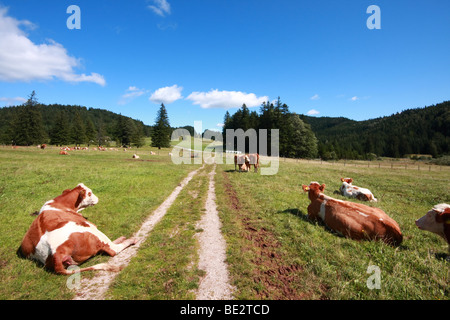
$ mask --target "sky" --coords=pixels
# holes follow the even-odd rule
[[[206,129],[220,130],[227,109],[232,115],[244,103],[252,110],[258,111],[262,103],[280,98],[292,112],[320,117],[345,117],[356,120],[366,120],[389,115],[408,109],[433,105],[450,99],[450,0],[343,0],[297,1],[291,0],[79,0],[0,0],[0,107],[22,104],[35,89],[39,103],[78,105],[109,110],[153,125],[161,104],[165,104],[172,127],[191,125],[197,120],[203,123],[195,128],[201,132]]]

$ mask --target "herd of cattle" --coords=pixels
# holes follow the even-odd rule
[[[98,203],[98,199],[89,188],[82,183],[73,189],[64,190],[60,196],[46,202],[42,207],[24,237],[18,252],[23,256],[38,261],[58,274],[66,275],[89,270],[119,271],[105,263],[82,269],[65,269],[70,266],[80,264],[97,254],[101,252],[114,256],[126,248],[136,243],[135,239],[128,239],[121,237],[112,241],[92,223],[82,216],[81,211]],[[313,221],[320,220],[329,228],[341,235],[356,240],[380,240],[397,247],[404,239],[398,223],[380,209],[360,203],[336,199],[324,194],[325,185],[317,182],[311,182],[308,186],[302,185],[303,192],[308,192],[310,203],[307,209],[309,219]],[[448,242],[450,254],[450,204],[439,204],[434,207],[423,217],[415,221],[418,228],[438,234]],[[352,178],[341,178],[342,185],[340,191],[342,195],[364,201],[378,201],[368,189],[354,186]],[[253,164],[256,173],[260,165],[258,154],[235,155],[235,171],[239,167],[239,172],[248,172]]]

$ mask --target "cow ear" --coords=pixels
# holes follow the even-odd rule
[[[436,222],[440,223],[444,223],[450,222],[450,208],[448,208],[443,211],[443,212],[436,214],[436,218],[435,216]]]
[[[303,184],[302,187],[303,191],[305,192],[309,191],[309,187]]]
[[[323,192],[326,186],[325,184],[322,184],[319,188],[320,191]]]
[[[63,191],[62,194],[62,195],[66,195],[65,194],[70,192],[73,190],[69,189],[67,189]]]
[[[77,200],[75,204],[75,209],[76,207],[77,209],[80,204],[84,199],[86,195],[86,190],[84,189],[82,189],[79,194]]]
[[[341,178],[341,182],[344,182],[344,178]]]

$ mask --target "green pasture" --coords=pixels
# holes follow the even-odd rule
[[[235,299],[449,299],[450,265],[446,260],[447,246],[444,240],[433,234],[418,230],[413,222],[436,204],[449,201],[449,170],[408,170],[330,165],[300,161],[281,161],[278,173],[272,176],[234,172],[234,165],[216,165],[216,197],[227,246],[227,257],[232,283],[236,288]],[[83,181],[101,200],[96,206],[87,209],[82,213],[112,239],[122,236],[128,237],[138,230],[144,219],[152,213],[187,175],[200,165],[174,165],[168,155],[171,149],[158,150],[150,147],[125,151],[71,151],[69,156],[60,156],[58,147],[45,149],[0,147],[0,299],[72,299],[76,293],[66,287],[67,277],[56,275],[33,262],[17,257],[16,250],[34,218],[30,213],[40,209],[44,202],[57,196],[65,189],[74,187]],[[213,167],[207,164],[187,185],[164,217],[155,227],[130,264],[116,278],[107,295],[106,299],[193,299],[203,272],[197,268],[198,255],[196,235],[203,231],[195,226],[204,212],[209,173]],[[338,236],[319,223],[310,222],[306,217],[309,200],[300,186],[314,180],[327,185],[325,193],[340,199],[345,199],[336,193],[340,185],[340,177],[353,177],[355,184],[371,189],[380,202],[368,205],[379,207],[398,222],[404,235],[404,242],[397,248],[379,242],[355,241]],[[381,289],[369,289],[366,282],[372,274],[367,272],[369,266],[377,266],[380,271]],[[108,256],[97,256],[86,262],[85,266],[107,261]],[[133,160],[132,153],[140,154],[141,159]],[[86,272],[81,277],[92,277],[94,272]]]
[[[63,190],[74,187],[81,182],[92,189],[99,198],[99,203],[94,207],[84,209],[83,214],[103,232],[113,240],[121,236],[131,237],[140,227],[142,223],[165,199],[186,175],[196,167],[188,165],[173,166],[167,150],[161,150],[161,155],[150,155],[150,149],[109,151],[70,151],[68,156],[59,156],[59,148],[51,148],[40,150],[34,147],[14,149],[0,147],[0,277],[0,299],[71,299],[74,293],[67,288],[65,277],[54,275],[32,261],[17,258],[16,251],[34,218],[31,213],[38,210],[47,201],[59,195]],[[91,265],[108,260],[107,256],[97,256],[83,265]],[[134,152],[140,154],[140,159],[131,159]],[[84,273],[82,277],[90,277],[93,273]]]
[[[217,185],[218,205],[224,225],[223,230],[228,243],[228,256],[234,284],[237,288],[236,297],[242,299],[431,299],[449,299],[450,263],[444,260],[448,254],[446,241],[434,234],[420,231],[413,222],[422,216],[436,204],[450,201],[449,171],[417,171],[413,170],[324,165],[304,162],[281,162],[278,174],[271,176],[263,176],[258,174],[234,172],[234,165],[224,166],[221,173],[217,173]],[[300,185],[316,181],[326,184],[325,194],[344,200],[338,193],[341,177],[353,177],[355,185],[364,186],[372,191],[380,202],[368,204],[382,209],[399,223],[404,237],[403,243],[398,247],[392,247],[381,242],[355,241],[341,237],[327,229],[323,224],[309,221],[307,217],[307,208],[310,202]],[[368,289],[367,280],[372,288],[374,271],[369,266],[379,267],[380,289]]]

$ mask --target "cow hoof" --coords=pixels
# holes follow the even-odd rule
[[[119,244],[123,242],[125,239],[126,241],[126,237],[122,236],[123,237],[120,237],[114,241],[112,242],[115,244]]]

